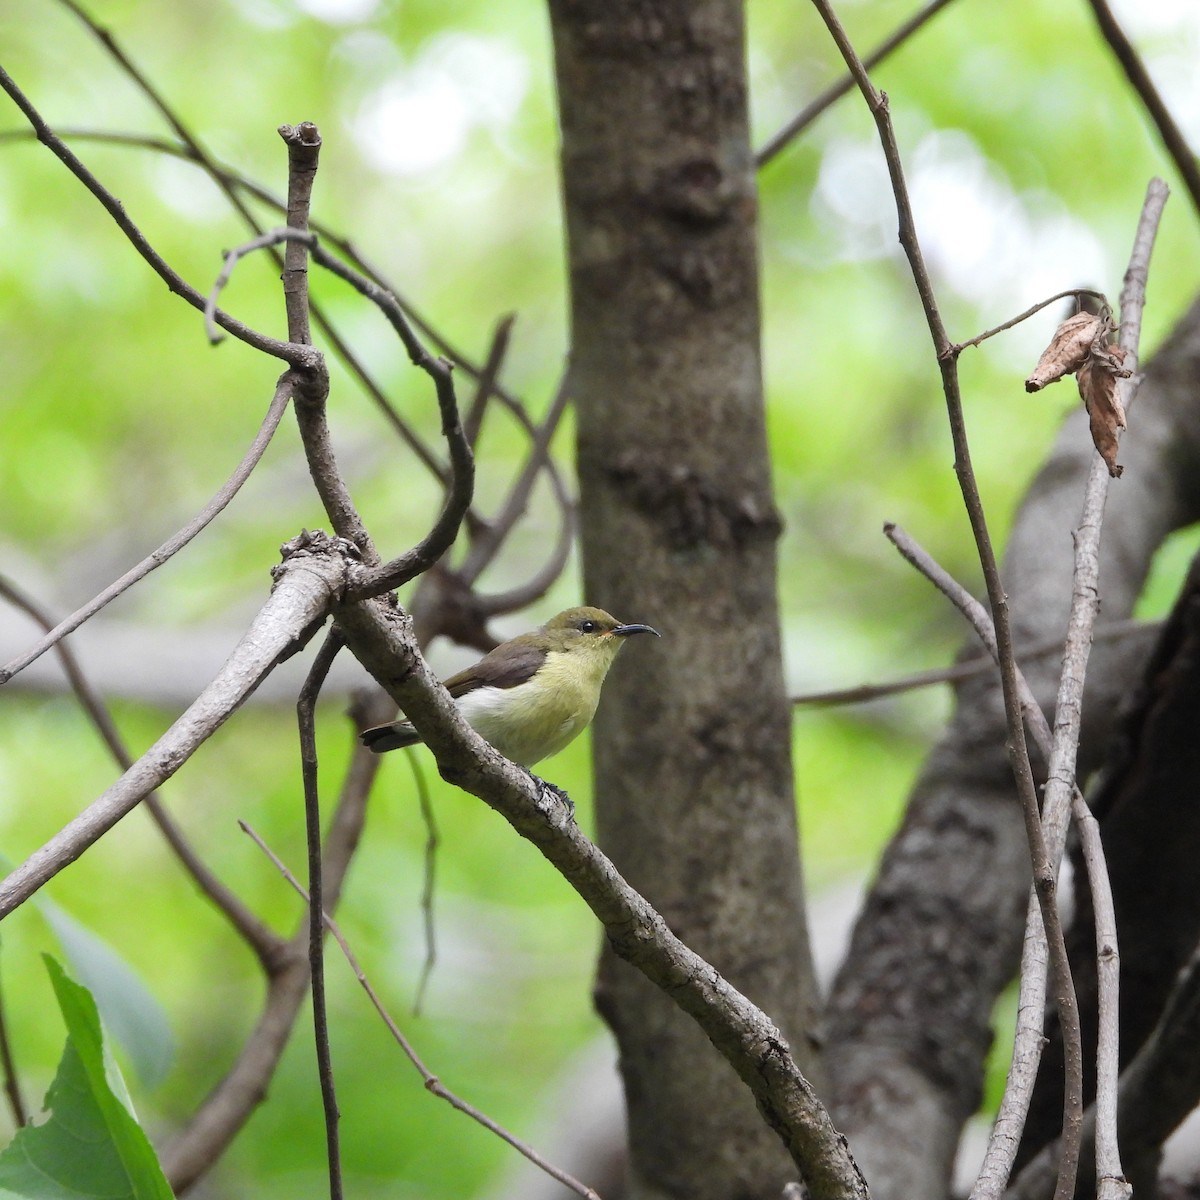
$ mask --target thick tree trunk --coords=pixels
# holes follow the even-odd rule
[[[619,0],[551,1],[561,117],[573,321],[572,382],[576,402],[585,598],[626,620],[652,623],[665,640],[631,646],[614,669],[595,728],[599,839],[627,878],[654,902],[675,932],[767,1011],[784,1030],[803,1069],[812,1070],[809,1029],[814,1003],[793,804],[789,711],[782,676],[774,549],[781,525],[772,501],[760,370],[755,188],[747,125],[742,16],[737,0],[672,0],[651,6]],[[629,966],[605,955],[600,968],[597,1002],[618,1038],[628,1105],[634,1194],[643,1197],[776,1197],[795,1170],[735,1076],[690,1022]]]

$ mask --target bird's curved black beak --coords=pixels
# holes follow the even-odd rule
[[[659,632],[646,624],[621,624],[611,630],[612,636],[618,636],[623,637],[640,633],[649,633],[661,638]]]

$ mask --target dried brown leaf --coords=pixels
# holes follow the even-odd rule
[[[1093,344],[1104,331],[1105,325],[1103,318],[1095,314],[1080,312],[1062,322],[1056,330],[1051,342],[1041,356],[1035,370],[1025,381],[1026,392],[1035,392],[1077,370],[1083,365]]]
[[[1119,392],[1118,381],[1131,375],[1131,370],[1123,365],[1127,353],[1118,345],[1107,346],[1100,344],[1094,346],[1077,372],[1077,381],[1080,393],[1089,415],[1092,439],[1097,450],[1103,458],[1112,477],[1119,477],[1124,469],[1116,461],[1119,433],[1126,428],[1126,418]]]

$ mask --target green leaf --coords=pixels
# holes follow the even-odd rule
[[[110,945],[55,904],[43,897],[39,907],[56,934],[76,977],[92,993],[108,1031],[126,1054],[139,1080],[149,1089],[160,1084],[172,1065],[175,1049],[174,1038],[164,1010],[132,968]]]
[[[56,960],[44,956],[68,1032],[64,1053],[44,1103],[48,1116],[41,1124],[24,1126],[0,1155],[0,1200],[172,1200],[173,1195],[149,1142],[133,1115],[117,1067],[106,1052],[96,1003],[86,988],[67,977]]]

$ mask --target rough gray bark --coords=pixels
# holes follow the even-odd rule
[[[655,624],[665,640],[616,665],[596,725],[596,790],[600,841],[630,882],[652,901],[675,932],[772,1016],[784,1031],[803,1070],[814,1068],[808,1041],[813,997],[793,803],[789,712],[783,685],[776,594],[775,543],[781,528],[771,495],[761,384],[753,164],[747,131],[742,14],[736,0],[674,0],[650,7],[629,0],[551,3],[561,115],[573,326],[572,379],[577,412],[585,597],[625,619]],[[735,1077],[693,1024],[625,964],[606,953],[600,967],[597,1002],[618,1038],[628,1106],[634,1194],[643,1197],[775,1197],[795,1171]]]
[[[902,828],[887,851],[831,997],[828,1058],[834,1113],[879,1200],[938,1200],[947,1194],[955,1147],[963,1124],[978,1105],[992,1004],[1016,968],[1030,873],[1008,762],[998,684],[984,678],[959,687],[955,715],[914,788]],[[1195,467],[1200,455],[1200,307],[1195,305],[1149,365],[1120,453],[1127,471],[1110,493],[1105,523],[1100,586],[1105,620],[1127,616],[1144,581],[1153,553],[1167,533],[1200,515]],[[1007,550],[1004,572],[1019,646],[1063,634],[1071,590],[1071,531],[1079,515],[1084,477],[1092,451],[1082,411],[1072,414],[1023,503]],[[1080,778],[1100,764],[1109,747],[1115,710],[1140,672],[1145,645],[1097,644],[1084,705]],[[1057,663],[1043,659],[1026,664],[1026,675],[1044,706],[1053,703]]]

